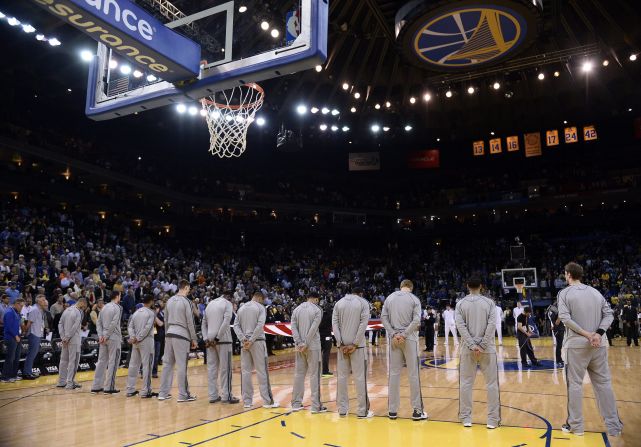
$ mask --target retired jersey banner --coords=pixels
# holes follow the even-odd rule
[[[554,129],[556,130],[548,130],[546,133],[546,144],[549,148],[551,146],[555,146],[559,145],[559,139],[558,130]]]
[[[366,152],[364,153],[349,153],[349,160],[348,165],[349,171],[365,171],[380,170],[380,152]]]
[[[492,139],[489,141],[490,149],[490,154],[498,154],[502,152],[501,139],[499,138],[494,138],[496,139]]]
[[[434,150],[414,151],[409,153],[407,157],[407,164],[408,168],[413,169],[425,169],[440,168],[440,154],[439,150],[433,149]]]
[[[567,127],[564,129],[565,143],[567,144],[574,143],[578,142],[578,138],[577,129],[576,127]]]
[[[518,136],[508,136],[506,140],[507,151],[510,152],[519,151],[519,143]]]
[[[476,156],[483,156],[485,152],[484,147],[484,141],[477,141],[473,143],[473,155]]]
[[[598,139],[597,134],[595,127],[595,126],[591,125],[583,127],[583,131],[584,141],[591,141],[596,140]]]
[[[529,133],[524,135],[525,147],[525,156],[528,157],[542,156],[541,137],[539,131],[534,133]]]

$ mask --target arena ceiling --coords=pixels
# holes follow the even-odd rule
[[[329,55],[320,72],[312,70],[265,82],[267,102],[264,112],[272,116],[271,122],[297,126],[296,107],[301,104],[311,107],[340,109],[337,125],[349,125],[354,132],[366,133],[372,121],[385,122],[400,132],[406,122],[421,130],[420,137],[446,136],[454,140],[484,136],[491,130],[523,130],[524,124],[535,128],[568,119],[575,121],[617,117],[641,102],[641,60],[632,63],[630,56],[641,52],[641,7],[636,0],[542,0],[538,14],[527,23],[533,33],[528,41],[505,58],[453,70],[428,64],[421,65],[407,57],[408,47],[395,36],[396,15],[408,0],[330,0]],[[84,104],[86,71],[77,59],[78,48],[93,45],[84,36],[26,2],[14,2],[6,7],[14,14],[33,18],[45,32],[59,34],[64,43],[59,51],[18,37],[13,30],[3,25],[0,30],[3,41],[13,42],[7,49],[10,64],[3,64],[0,74],[3,84],[13,86],[7,95],[10,104],[19,105],[26,94],[34,93],[54,99],[60,107],[68,106],[77,112]],[[146,117],[127,117],[119,120],[136,120],[150,126],[176,119],[173,110],[164,110]],[[175,0],[176,7],[204,9],[221,2],[213,1]],[[311,135],[319,133],[318,126],[323,119],[320,113],[315,116],[308,115],[301,125]],[[471,2],[463,1],[418,2],[436,9]],[[528,0],[487,0],[500,6],[532,3]],[[586,74],[581,68],[586,61],[593,63],[593,70]],[[285,2],[264,2],[275,11]],[[430,102],[423,101],[424,94],[429,94]],[[142,5],[148,0],[136,0]]]

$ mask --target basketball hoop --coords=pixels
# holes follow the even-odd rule
[[[209,152],[222,158],[240,157],[246,149],[246,140],[248,128],[255,119],[256,112],[262,107],[264,99],[264,90],[257,83],[247,83],[226,91],[219,92],[200,101],[202,105],[210,134],[210,147]]]

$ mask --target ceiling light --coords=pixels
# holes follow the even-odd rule
[[[496,134],[494,133],[496,132],[492,131],[491,130],[490,135],[494,136]]]
[[[67,89],[68,92],[72,92],[72,89],[70,88]]]
[[[558,77],[560,76],[560,72],[559,71],[555,71],[554,73],[554,77]]]
[[[241,13],[243,13],[247,11],[247,7],[243,5],[242,5],[238,8],[238,12]]]
[[[324,114],[324,115],[329,113],[331,111],[326,107],[324,107],[321,109],[321,113]]]
[[[356,107],[351,107],[350,111],[353,113],[355,113],[357,111]]]
[[[4,13],[0,12],[0,19],[2,19],[6,17],[6,15]]]
[[[388,132],[390,129],[389,127],[385,126],[384,125],[383,130],[384,132]]]
[[[303,115],[307,113],[307,108],[306,106],[301,104],[297,106],[296,110],[299,115]]]
[[[146,79],[148,83],[149,82],[155,82],[157,79],[157,77],[152,74],[149,74]]]
[[[332,115],[335,116],[339,115],[340,112],[336,109],[333,109],[331,112]]]
[[[57,46],[61,45],[61,42],[56,38],[52,38],[48,40],[48,43],[52,46]]]
[[[415,104],[416,102],[416,98],[414,97],[410,97],[409,101],[411,104]]]
[[[36,36],[36,40],[41,41],[45,40],[45,36],[42,34],[37,34]]]
[[[118,64],[118,62],[116,60],[112,59],[109,62],[109,67],[110,69],[114,69],[117,68]]]
[[[569,122],[566,120],[564,120],[563,123],[566,124]]]
[[[429,102],[431,99],[431,95],[429,93],[425,93],[423,97],[423,99],[425,102]]]
[[[467,90],[468,94],[474,94],[475,90],[474,87],[470,86]]]
[[[332,131],[336,132],[338,130],[338,126],[334,125],[332,125],[331,128]]]
[[[388,101],[387,100],[385,104],[386,108],[390,108],[391,107],[391,103]]]
[[[319,127],[321,131],[325,131],[327,129],[327,125],[325,124],[321,124]]]
[[[261,29],[265,31],[267,31],[268,30],[270,26],[268,22],[266,21],[262,21],[260,25]]]
[[[349,88],[349,84],[347,83],[343,83],[342,86],[343,90],[348,90]]]
[[[380,104],[376,103],[374,107],[376,108],[374,109],[378,109],[377,110],[381,108]]]
[[[636,54],[632,54],[629,56],[629,60],[634,62],[635,61],[637,60],[637,56]]]
[[[450,98],[454,95],[453,94],[451,90],[448,90],[446,93],[446,97],[449,98]]]
[[[592,62],[588,61],[587,61],[583,63],[582,67],[582,71],[586,73],[591,72],[593,68],[593,66]]]
[[[315,114],[320,110],[316,107],[312,107],[310,111],[311,111],[312,114]]]
[[[321,65],[316,65],[315,67],[315,71],[317,72],[321,72],[323,68]]]
[[[277,29],[272,29],[271,34],[272,37],[274,38],[278,38],[280,34],[279,30]]]
[[[93,54],[91,51],[87,50],[83,50],[80,52],[80,56],[82,60],[86,62],[90,62],[93,58]]]
[[[354,97],[355,99],[359,99],[361,96],[359,92],[355,92],[354,95]]]
[[[185,105],[183,104],[178,104],[176,107],[176,111],[181,114],[186,112],[187,109]]]
[[[130,66],[128,65],[123,65],[120,67],[120,71],[123,75],[127,75],[130,74],[132,70]]]
[[[14,26],[20,25],[20,21],[14,17],[12,17],[7,20],[7,21],[9,25]]]
[[[500,89],[500,84],[499,82],[495,82],[493,85],[493,89],[496,90]]]
[[[411,125],[406,125],[404,129],[406,129],[404,130],[408,132],[411,131],[413,129]]]
[[[259,117],[256,119],[256,123],[257,125],[262,127],[263,126],[267,123],[266,122],[265,118],[261,117]]]
[[[606,67],[609,65],[609,60],[605,59],[606,60],[603,60],[602,64],[605,68]]]
[[[198,112],[198,111],[197,107],[193,106],[190,106],[188,110],[189,114],[193,116],[195,116]]]
[[[628,112],[632,112],[632,108],[630,108],[629,107]]]
[[[133,75],[135,78],[139,78],[143,76],[143,73],[142,72],[138,70],[134,70]]]
[[[380,126],[376,124],[375,124],[371,126],[371,131],[375,133],[379,132],[380,130]]]
[[[440,138],[437,138],[436,141],[439,142],[440,142]]]
[[[36,31],[36,29],[32,26],[29,24],[23,24],[22,27],[24,32],[27,33],[32,33]]]
[[[544,80],[545,78],[545,74],[541,72],[542,73],[539,73],[537,77],[538,77],[539,80]]]
[[[343,126],[342,129],[343,132],[346,132],[350,130],[351,129],[347,126]]]

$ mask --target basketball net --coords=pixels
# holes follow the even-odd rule
[[[241,85],[230,90],[222,91],[201,100],[202,105],[210,134],[210,147],[209,152],[222,158],[240,157],[246,149],[246,141],[248,128],[254,122],[256,112],[262,107],[264,99],[264,90],[258,84],[249,83]]]

